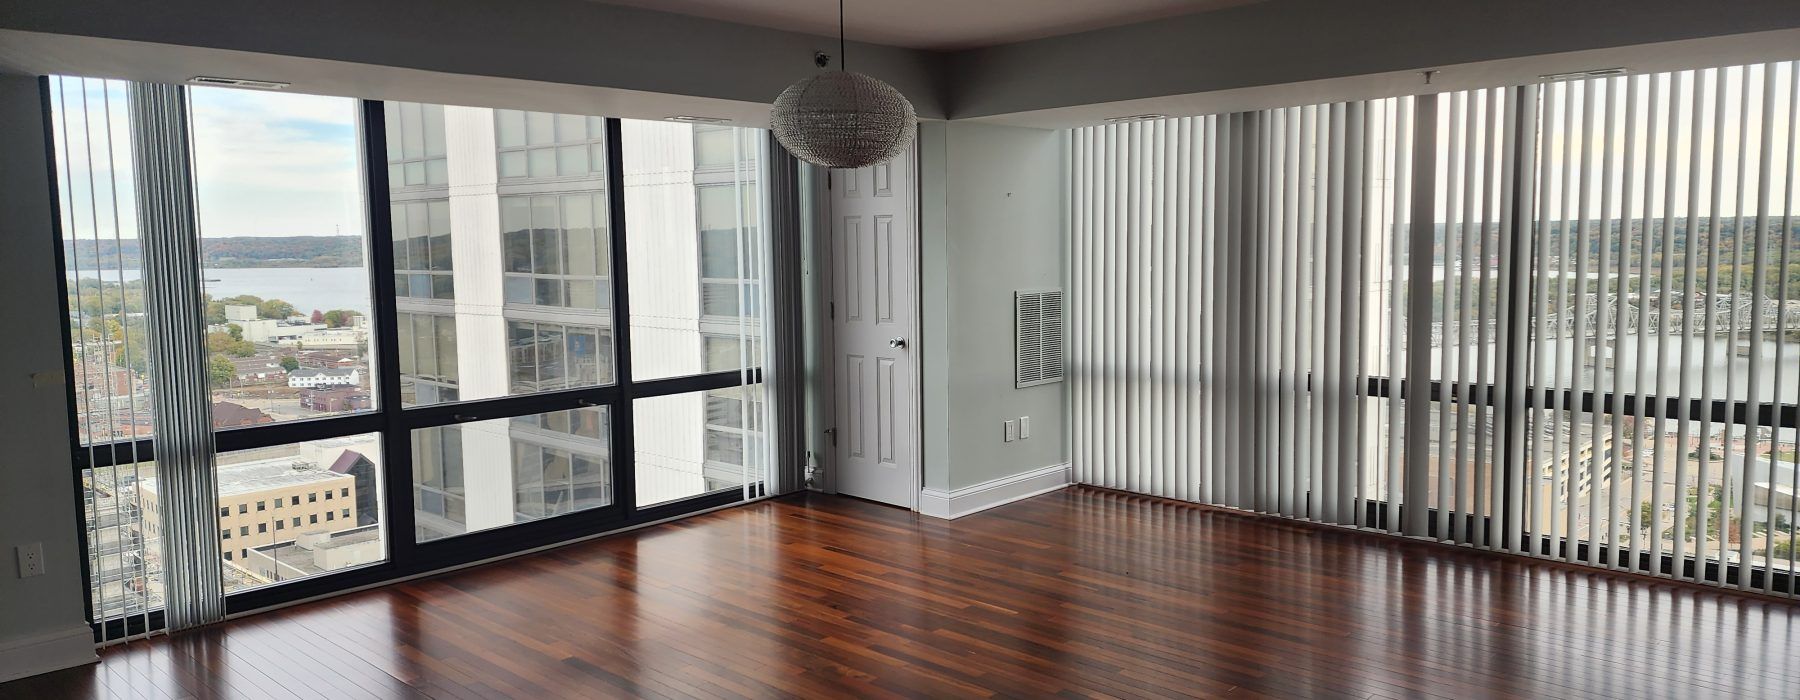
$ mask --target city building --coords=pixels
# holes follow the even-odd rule
[[[362,375],[359,368],[328,368],[322,369],[300,368],[287,373],[287,386],[295,388],[353,387],[361,384]]]
[[[357,387],[337,387],[333,388],[310,388],[302,390],[300,397],[300,406],[305,409],[314,411],[336,413],[369,409],[372,405],[369,392]]]
[[[367,337],[366,320],[361,316],[354,316],[353,325],[335,328],[298,319],[257,319],[229,322],[239,326],[244,339],[254,343],[296,348],[333,348],[354,349],[366,347]]]
[[[273,422],[274,418],[261,409],[252,408],[230,401],[214,401],[212,405],[213,425],[220,428],[240,427],[267,424]]]
[[[397,269],[402,398],[412,406],[613,383],[614,324],[607,289],[610,280],[603,119],[576,115],[388,102],[389,139],[403,148],[389,151]],[[759,292],[745,282],[739,252],[761,218],[757,180],[759,144],[732,128],[634,122],[625,127],[623,146],[645,156],[626,161],[623,196],[627,206],[660,207],[681,215],[647,218],[632,227],[633,238],[659,242],[639,257],[646,270],[633,332],[639,347],[651,350],[633,358],[641,376],[658,377],[731,370],[744,366],[739,338],[760,327]],[[421,539],[444,537],[611,503],[604,413],[567,418],[546,416],[432,429],[415,434],[416,471],[421,497],[415,518]],[[744,410],[760,410],[759,392],[730,388],[640,407],[658,414],[637,432],[637,504],[653,504],[741,486],[758,437],[741,422]],[[477,257],[474,242],[498,233],[506,258]],[[587,436],[547,428],[553,422],[591,425]],[[491,487],[472,493],[464,484],[478,479]],[[432,462],[459,461],[456,470]],[[471,454],[511,456],[473,460]]]
[[[358,527],[358,492],[357,475],[331,470],[332,462],[321,463],[316,455],[299,455],[268,458],[222,465],[217,469],[218,497],[218,539],[226,562],[243,561],[251,548],[292,540],[307,532],[331,532]],[[157,478],[151,477],[138,482],[139,498],[146,512],[154,513],[158,508]],[[150,537],[159,537],[160,522],[152,517],[143,521]]]
[[[384,558],[383,542],[379,526],[373,524],[351,529],[331,531],[321,529],[301,532],[292,540],[249,548],[239,567],[261,583],[276,583],[377,562]]]

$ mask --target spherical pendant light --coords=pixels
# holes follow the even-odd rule
[[[772,129],[778,141],[798,158],[817,165],[833,168],[857,168],[886,162],[903,152],[909,144],[917,127],[916,115],[911,104],[898,90],[875,78],[843,69],[842,4],[840,0],[840,70],[820,73],[790,85],[776,99],[771,115]],[[822,68],[828,59],[821,54],[816,58]]]

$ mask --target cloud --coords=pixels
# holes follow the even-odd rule
[[[195,169],[203,235],[211,237],[364,234],[364,206],[358,162],[357,102],[352,99],[214,88],[191,89]]]

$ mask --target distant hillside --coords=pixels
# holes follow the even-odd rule
[[[201,248],[205,268],[330,267],[357,267],[363,264],[363,238],[354,236],[290,236],[286,237],[227,237],[203,239]],[[70,265],[85,269],[126,267],[135,268],[141,266],[141,250],[136,238],[118,241],[64,241],[64,254]]]

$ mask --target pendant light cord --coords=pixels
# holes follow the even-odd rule
[[[845,14],[844,5],[845,0],[839,0],[840,18],[840,71],[847,71],[847,55],[845,39],[845,22],[844,18]]]

